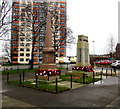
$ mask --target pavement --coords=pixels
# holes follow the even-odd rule
[[[7,84],[4,76],[3,75],[2,82],[2,92],[1,90],[2,97],[1,101],[2,103],[2,107],[25,107],[25,109],[29,108],[30,107],[40,108],[49,107],[95,107],[93,108],[102,107],[112,107],[111,109],[117,108],[120,107],[119,101],[120,99],[118,91],[119,87],[118,81],[120,77],[119,73],[118,76],[107,78],[105,78],[101,81],[100,81],[86,85],[80,85],[80,87],[76,87],[79,85],[74,84],[73,87],[73,89],[71,90],[56,94],[51,93],[38,90],[29,88],[23,87]],[[64,85],[64,83],[60,83],[63,85]],[[70,84],[68,83],[67,83],[68,85]]]

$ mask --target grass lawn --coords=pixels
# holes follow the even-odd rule
[[[34,71],[40,68],[34,68],[30,70],[28,69],[19,69],[19,72],[16,70],[18,69],[14,69],[5,71],[0,72],[1,73],[4,75],[5,73],[6,75],[8,71],[10,74],[17,74],[17,73],[21,72],[25,71],[23,72],[36,72]]]
[[[72,79],[73,82],[82,83],[83,83],[83,79],[82,76],[73,76]],[[88,84],[93,82],[93,78],[91,77],[86,76],[85,79],[85,83]],[[70,81],[70,76],[68,75],[61,75],[61,79],[64,81]],[[94,82],[95,82],[102,79],[99,78],[94,78]]]
[[[13,81],[8,82],[11,84],[23,86],[33,88],[38,89],[45,91],[52,92],[52,93],[56,93],[56,86],[52,85],[51,85],[48,83],[41,83],[40,85],[40,82],[37,86],[37,88],[36,88],[36,84],[31,84],[34,82],[29,81],[25,81],[23,82],[22,80],[21,85],[18,80],[15,80]],[[57,93],[62,92],[70,89],[66,87],[62,87],[58,86],[57,90],[58,88]]]

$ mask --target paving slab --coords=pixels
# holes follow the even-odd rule
[[[66,87],[71,88],[71,84],[70,86],[71,82],[67,81],[61,81],[63,82],[58,82],[58,86]],[[83,84],[79,83],[72,82],[72,89],[74,89],[84,86]],[[50,84],[53,85],[55,85],[55,83]]]
[[[36,107],[32,105],[24,102],[22,102],[16,99],[6,96],[3,95],[2,97],[2,101],[1,99],[0,101],[2,105],[2,107]]]

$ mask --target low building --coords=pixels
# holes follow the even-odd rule
[[[120,60],[120,43],[118,43],[116,47],[116,59],[119,60]]]

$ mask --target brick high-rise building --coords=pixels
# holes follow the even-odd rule
[[[39,64],[39,60],[40,62],[42,59],[42,50],[44,45],[45,31],[45,27],[44,23],[46,19],[46,12],[49,11],[50,11],[51,15],[54,15],[54,17],[52,17],[53,24],[52,28],[53,32],[53,45],[55,45],[57,43],[59,43],[59,47],[55,47],[58,48],[58,51],[56,52],[58,56],[65,56],[66,54],[65,39],[66,41],[66,1],[64,0],[59,1],[61,2],[47,2],[33,1],[35,2],[30,1],[22,2],[22,0],[18,1],[20,2],[13,2],[12,13],[12,18],[13,22],[12,24],[11,43],[11,60],[12,64],[28,64],[32,57],[33,56],[34,62],[32,63],[37,64]]]
[[[116,47],[116,59],[119,59],[120,61],[120,43],[118,43]]]

